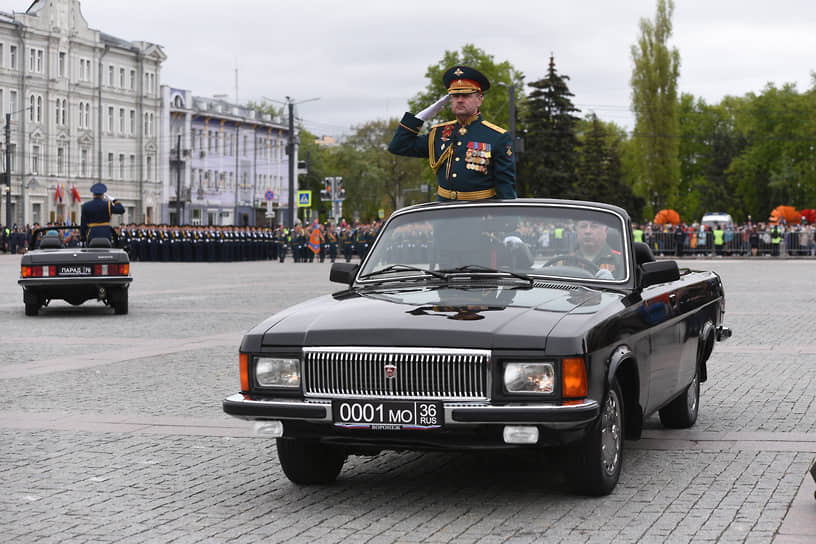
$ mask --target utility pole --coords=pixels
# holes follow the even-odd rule
[[[5,113],[5,119],[6,123],[5,128],[5,155],[6,189],[6,227],[10,229],[11,227],[11,160],[10,137],[10,131],[11,113]]]
[[[181,134],[177,135],[176,160],[177,185],[176,204],[176,225],[180,227],[182,223],[181,208]]]
[[[286,104],[288,111],[288,138],[286,148],[286,152],[288,156],[288,209],[287,226],[290,231],[294,228],[294,219],[296,214],[295,199],[296,186],[295,177],[295,173],[296,159],[295,155],[296,139],[294,129],[294,105],[312,101],[319,100],[319,98],[313,98],[297,102],[286,96],[286,103],[266,97],[263,98],[273,102]]]
[[[294,124],[294,103],[288,96],[286,97],[288,108],[288,139],[286,148],[288,157],[288,216],[287,227],[291,233],[294,225],[295,205],[295,162],[294,151],[295,147]]]

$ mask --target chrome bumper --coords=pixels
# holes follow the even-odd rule
[[[600,412],[599,403],[589,399],[577,404],[570,405],[517,403],[498,406],[483,402],[444,402],[444,427],[486,424],[529,425],[537,425],[545,428],[558,430],[582,427],[596,419]],[[332,406],[330,400],[314,400],[254,399],[239,393],[227,397],[222,404],[224,412],[234,417],[247,420],[297,420],[311,423],[332,424]]]

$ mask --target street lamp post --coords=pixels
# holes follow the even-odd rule
[[[11,228],[11,161],[10,138],[10,127],[11,113],[6,113],[5,118],[6,123],[5,128],[5,155],[6,189],[6,227]]]
[[[294,132],[294,105],[319,100],[319,98],[313,98],[297,102],[287,96],[285,102],[265,97],[262,98],[278,103],[285,104],[288,110],[288,138],[286,147],[286,151],[288,156],[288,217],[287,226],[290,231],[294,228],[295,204],[295,158],[294,154],[296,143]]]

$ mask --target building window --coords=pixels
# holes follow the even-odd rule
[[[28,110],[29,114],[29,120],[34,123],[36,112],[35,114],[36,104],[36,98],[34,94],[30,95],[30,101]]]
[[[37,96],[36,113],[36,120],[38,123],[42,122],[42,116],[43,110],[42,106],[43,100],[42,96]]]
[[[39,174],[40,166],[40,145],[32,145],[31,160],[31,174]]]
[[[129,135],[130,134],[131,136],[135,134],[136,127],[135,122],[136,124],[136,111],[134,110],[130,110]]]
[[[64,175],[65,155],[65,147],[58,147],[57,152],[56,171],[57,175]]]
[[[65,77],[66,73],[66,66],[67,56],[66,52],[61,51],[58,55],[58,73],[59,77]]]
[[[12,120],[15,119],[15,115],[17,110],[17,90],[9,90],[9,108],[8,113],[10,113],[10,117]]]
[[[114,84],[114,67],[113,65],[109,65],[108,70],[108,86],[113,88]]]
[[[146,158],[146,171],[145,178],[149,181],[153,179],[153,174],[152,170],[153,166],[153,157],[149,155]]]
[[[90,59],[82,58],[80,60],[80,68],[79,79],[82,81],[91,81],[91,73],[92,68]]]
[[[114,130],[114,109],[111,105],[111,107],[108,107],[108,132],[113,134]]]
[[[125,69],[120,67],[119,72],[119,88],[124,89],[126,84],[125,73]]]
[[[113,178],[114,170],[114,154],[112,153],[108,153],[108,177],[112,179]]]
[[[126,179],[125,160],[125,155],[123,154],[119,154],[118,160],[119,164],[119,179],[123,180]]]
[[[88,161],[89,154],[87,149],[82,149],[80,157],[80,175],[83,177],[87,177],[88,171],[89,166]]]
[[[120,108],[119,113],[119,134],[125,134],[125,110],[124,108]]]
[[[13,45],[9,45],[9,68],[13,69],[17,69],[17,46]]]
[[[135,91],[136,79],[136,71],[134,70],[130,70],[130,75],[129,86],[130,90]]]
[[[136,158],[134,154],[129,155],[129,169],[130,175],[132,179],[136,179],[137,175],[136,166]]]
[[[2,43],[0,43],[0,67],[3,67],[4,65],[4,44]]]

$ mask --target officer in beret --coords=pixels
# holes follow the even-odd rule
[[[112,230],[110,223],[112,214],[123,214],[125,210],[123,205],[117,200],[106,194],[108,188],[102,183],[96,183],[91,188],[93,198],[81,206],[81,222],[80,229],[81,239],[87,243],[94,238],[105,238],[112,241]]]
[[[488,79],[478,71],[466,66],[455,66],[444,72],[443,82],[448,91],[446,95],[431,106],[415,115],[408,113],[404,115],[388,148],[390,152],[399,155],[428,158],[431,167],[436,174],[438,183],[437,200],[474,200],[490,198],[515,199],[515,164],[510,132],[481,118],[480,109],[484,93],[490,86]],[[428,135],[420,135],[419,131],[424,122],[435,117],[448,101],[457,120],[432,126]]]

